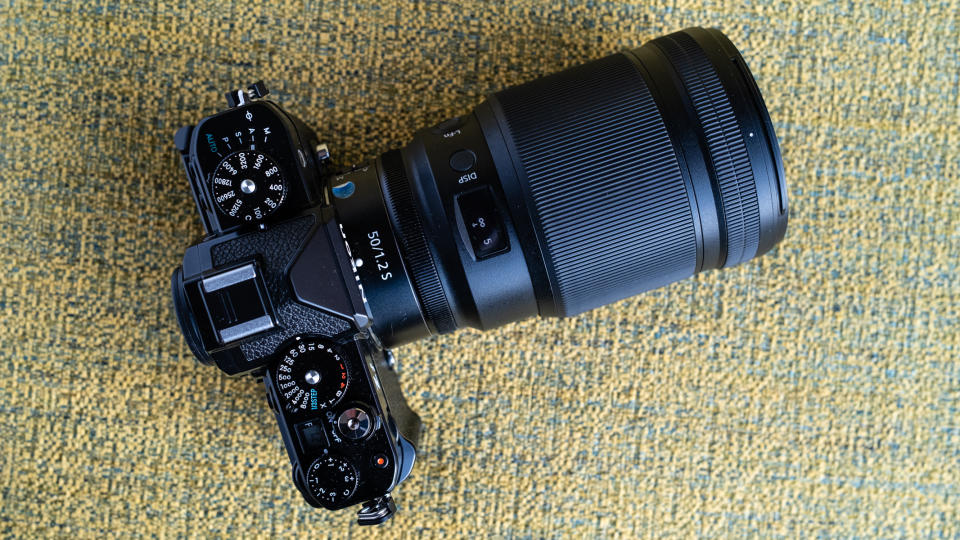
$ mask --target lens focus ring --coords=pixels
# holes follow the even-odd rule
[[[490,98],[500,109],[519,162],[520,184],[525,187],[534,224],[543,250],[558,315],[573,315],[693,275],[697,261],[697,236],[688,194],[678,160],[660,112],[637,67],[626,55],[617,54],[499,92]]]
[[[726,257],[723,266],[732,266],[751,258],[756,254],[760,236],[759,213],[755,179],[739,125],[724,88],[714,68],[700,46],[687,33],[677,32],[653,41],[669,59],[679,75],[691,101],[704,136],[708,155],[720,194],[718,208],[721,218],[721,225],[727,233],[720,238],[725,238]]]

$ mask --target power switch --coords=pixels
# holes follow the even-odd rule
[[[456,199],[458,218],[460,222],[460,227],[473,250],[474,256],[478,261],[508,250],[509,244],[495,200],[489,186],[458,195]]]

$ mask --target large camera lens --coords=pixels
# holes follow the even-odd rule
[[[566,317],[691,276],[702,270],[733,266],[766,252],[784,236],[787,218],[786,188],[776,136],[757,86],[740,53],[720,31],[693,27],[652,41],[642,46],[492,94],[471,113],[419,131],[407,147],[385,153],[372,164],[331,180],[334,202],[380,337],[390,346],[465,326],[487,329],[533,315]]]

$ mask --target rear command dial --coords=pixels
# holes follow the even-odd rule
[[[286,412],[293,413],[324,410],[333,406],[342,398],[350,382],[345,362],[337,350],[321,341],[312,339],[302,339],[294,342],[290,347],[283,351],[284,356],[279,361],[276,368],[276,384]]]
[[[240,150],[227,155],[218,165],[213,175],[212,184],[214,199],[221,212],[236,219],[247,221],[258,221],[275,212],[285,200],[287,192],[287,185],[276,162],[266,154],[255,150]]]
[[[331,506],[352,496],[357,485],[357,473],[353,466],[343,458],[329,455],[316,459],[309,467],[307,474],[307,481],[310,493],[319,501]]]

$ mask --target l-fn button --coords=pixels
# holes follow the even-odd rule
[[[451,168],[456,171],[462,172],[466,172],[472,169],[476,163],[476,155],[471,150],[463,149],[453,153],[450,158],[449,163]]]

